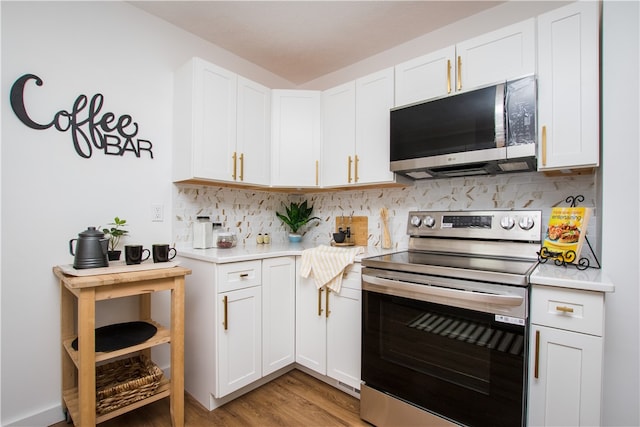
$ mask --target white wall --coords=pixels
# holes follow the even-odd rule
[[[1,273],[2,309],[2,426],[44,411],[43,418],[29,419],[26,424],[36,425],[61,420],[60,398],[59,289],[51,270],[54,265],[72,263],[67,242],[89,226],[106,225],[116,214],[128,220],[130,235],[125,241],[149,245],[155,242],[171,242],[171,188],[170,184],[173,70],[193,56],[198,55],[271,86],[287,86],[287,82],[235,56],[159,20],[125,3],[117,2],[2,2],[2,9],[2,269]],[[105,95],[102,113],[129,114],[139,125],[138,138],[152,141],[154,158],[129,154],[122,157],[106,155],[97,150],[86,160],[74,152],[70,132],[30,129],[19,121],[9,105],[9,91],[16,79],[27,73],[37,74],[45,82],[41,87],[29,82],[24,98],[30,115],[36,122],[49,123],[58,110],[70,110],[75,99],[83,93],[90,98],[97,93]],[[98,326],[130,315],[133,303],[113,302],[102,305]],[[151,206],[155,203],[164,204],[165,222],[151,223]]]
[[[603,9],[603,65],[602,69],[603,87],[602,113],[603,117],[603,159],[602,166],[603,219],[602,232],[603,264],[616,287],[615,293],[606,295],[606,316],[604,370],[604,407],[603,414],[604,426],[640,426],[640,391],[639,387],[640,367],[639,335],[640,277],[640,229],[638,220],[640,216],[640,176],[638,166],[640,160],[639,87],[638,78],[640,74],[639,60],[640,54],[639,39],[640,7],[637,1],[612,1],[606,0]]]

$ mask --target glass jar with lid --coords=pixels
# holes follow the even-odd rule
[[[230,248],[235,247],[237,243],[237,239],[234,233],[230,232],[222,232],[222,231],[217,233],[217,239],[216,246],[219,248]]]

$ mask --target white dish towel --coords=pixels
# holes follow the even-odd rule
[[[318,289],[325,285],[331,290],[338,293],[340,292],[344,269],[348,266],[354,263],[356,255],[364,253],[364,248],[360,246],[349,248],[329,247],[331,246],[322,245],[317,247],[303,250],[301,257],[301,276],[305,278],[312,277]]]

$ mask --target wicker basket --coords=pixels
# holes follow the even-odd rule
[[[163,376],[163,371],[142,354],[138,356],[119,360],[96,367],[96,411],[99,416],[152,395],[158,387]]]

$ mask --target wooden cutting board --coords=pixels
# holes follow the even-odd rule
[[[357,246],[368,246],[368,216],[337,216],[336,219],[335,231],[336,233],[341,226],[345,231],[351,219],[351,240]]]

